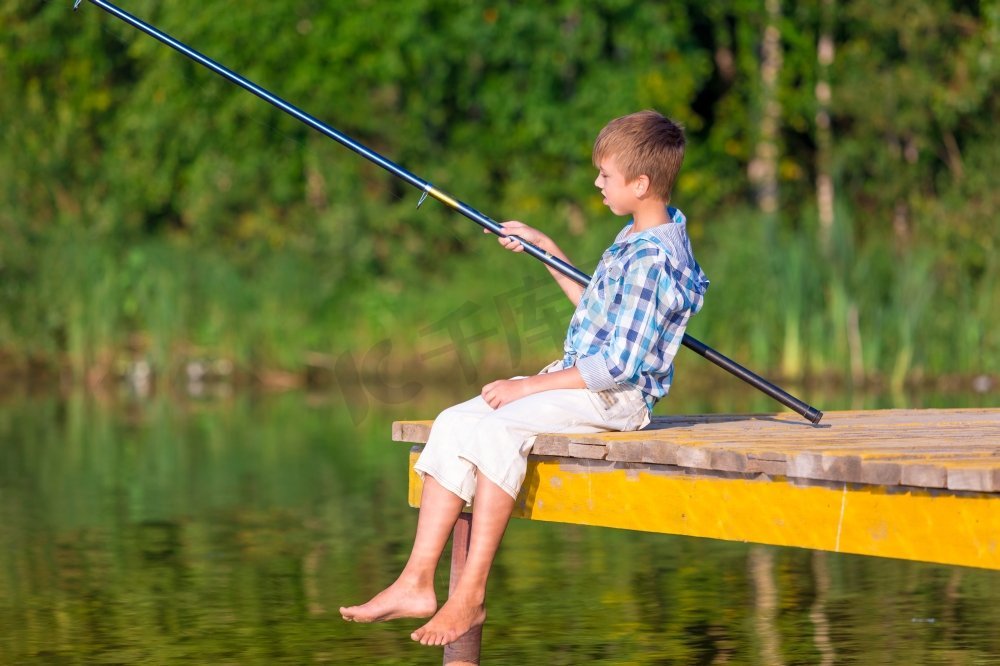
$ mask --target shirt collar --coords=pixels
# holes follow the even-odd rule
[[[640,232],[630,233],[635,220],[630,220],[622,229],[614,241],[615,245],[631,242],[635,239],[646,237],[666,242],[673,242],[681,239],[686,229],[686,217],[679,209],[668,206],[667,211],[671,221]]]

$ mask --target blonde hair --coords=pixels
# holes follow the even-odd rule
[[[613,157],[618,168],[623,174],[627,183],[632,182],[642,175],[649,177],[651,192],[665,202],[669,202],[672,190],[684,156],[685,139],[683,127],[656,111],[645,110],[614,119],[603,128],[596,139],[593,150],[593,162],[595,166],[608,157]]]

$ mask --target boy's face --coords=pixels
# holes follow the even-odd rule
[[[616,215],[625,215],[632,214],[638,199],[631,183],[626,183],[624,175],[617,167],[614,156],[607,156],[600,161],[598,166],[599,172],[594,184],[601,192],[604,197],[603,203]]]

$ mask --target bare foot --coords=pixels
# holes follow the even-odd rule
[[[473,628],[483,625],[486,619],[486,613],[485,606],[481,603],[452,596],[430,621],[412,633],[410,638],[424,645],[442,646],[453,642]]]
[[[423,618],[433,616],[437,608],[437,602],[433,587],[413,586],[398,580],[363,605],[339,608],[344,620],[365,623],[378,622],[401,618]]]

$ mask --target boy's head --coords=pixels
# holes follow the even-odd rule
[[[625,177],[626,182],[631,182],[645,174],[650,180],[649,192],[665,202],[669,202],[671,193],[684,156],[685,136],[681,126],[655,111],[647,110],[614,119],[601,130],[595,142],[593,152],[593,164],[599,167],[601,161],[608,157],[613,157],[617,166]]]

